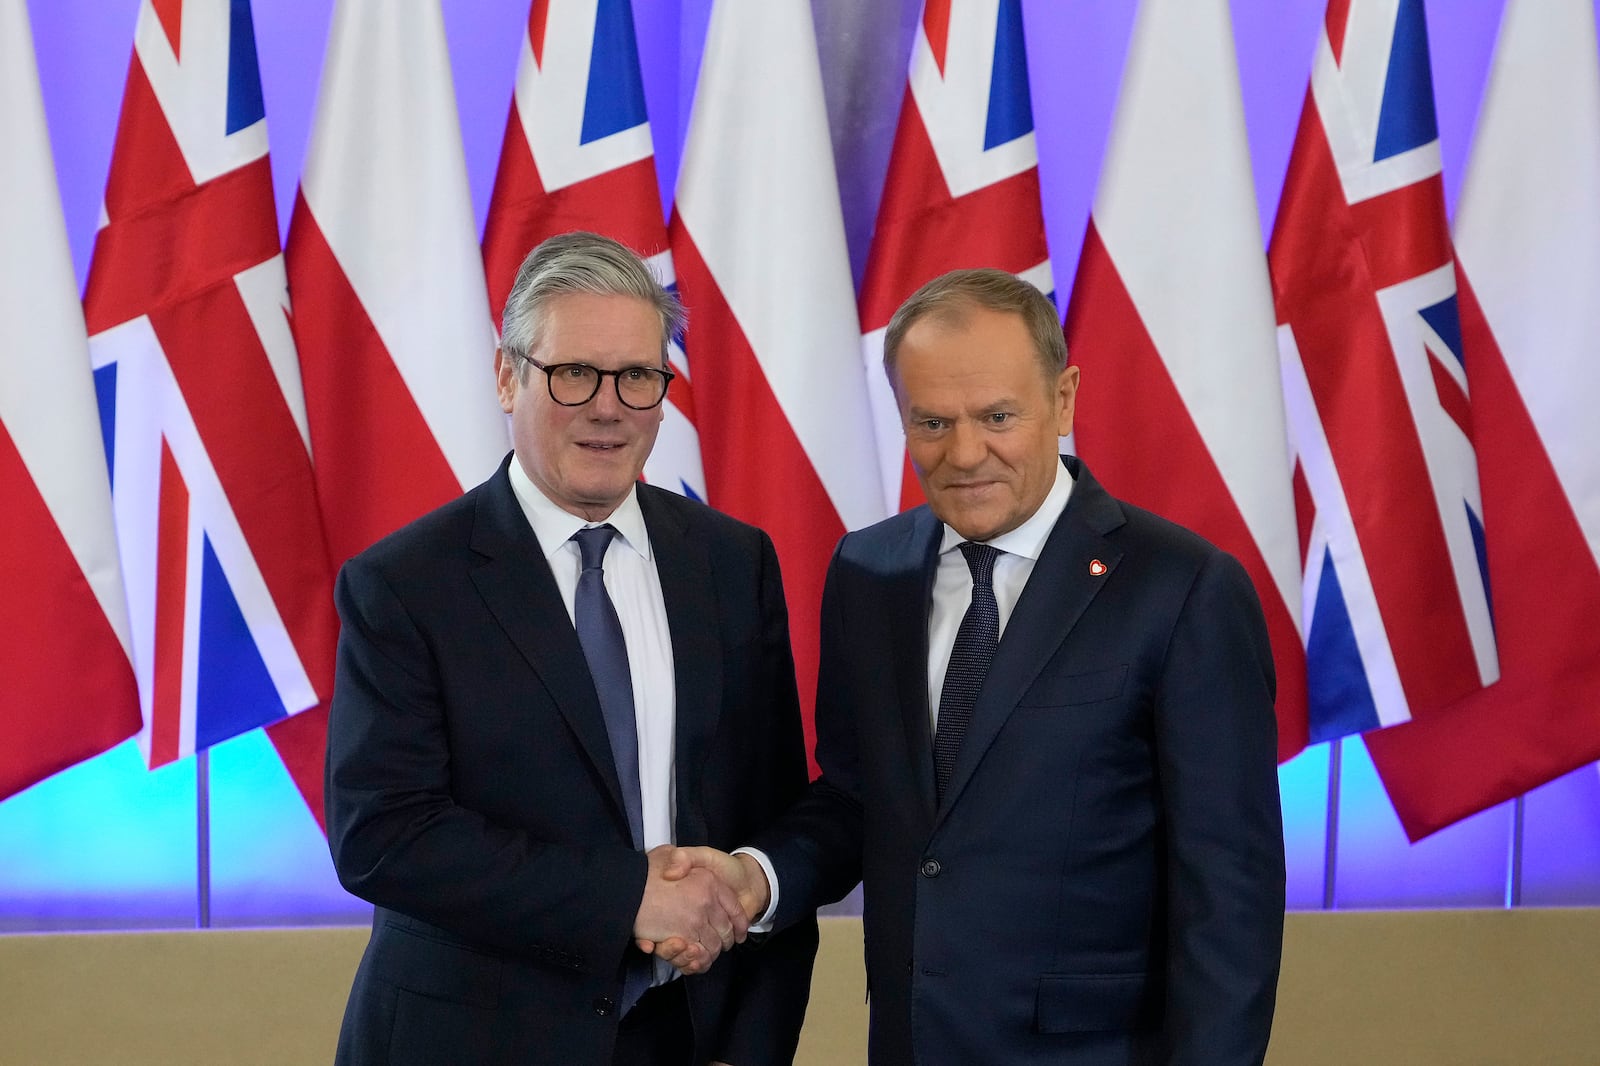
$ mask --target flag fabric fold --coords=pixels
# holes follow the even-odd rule
[[[1020,0],[927,0],[914,34],[908,79],[860,295],[862,349],[887,508],[893,512],[922,502],[922,492],[907,462],[900,416],[881,366],[884,331],[894,311],[922,284],[954,268],[995,267],[1019,274],[1053,297],[1054,285],[1046,243]]]
[[[250,729],[316,708],[330,691],[335,633],[330,573],[312,478],[299,368],[292,339],[268,157],[267,133],[249,4],[224,0],[188,0],[183,4],[142,5],[84,302],[130,614],[132,653],[146,720],[141,742],[153,767]],[[320,777],[303,793],[320,819]]]
[[[0,711],[0,800],[138,733],[142,719],[131,661],[127,609],[113,522],[111,489],[83,318],[57,188],[26,5],[0,2],[0,139],[8,148],[0,157],[0,497],[7,517],[0,525],[0,671],[5,680]]]
[[[690,318],[685,347],[695,356],[695,404],[710,504],[765,529],[773,537],[783,569],[800,690],[805,707],[808,745],[815,739],[811,716],[817,667],[821,592],[830,553],[843,532],[882,518],[886,512],[860,354],[860,336],[810,5],[804,0],[717,0],[712,9],[670,226],[673,257]]]
[[[1474,442],[1475,403],[1464,368],[1453,255],[1447,228],[1423,0],[1329,0],[1270,247],[1285,401],[1295,455],[1294,474],[1303,558],[1310,738],[1313,743],[1448,711],[1450,705],[1494,682],[1499,671],[1484,550],[1484,514]]]
[[[1600,332],[1600,72],[1593,5],[1586,0],[1508,0],[1455,224],[1462,335],[1482,486],[1486,549],[1501,670],[1499,682],[1450,706],[1449,713],[1367,735],[1367,745],[1406,832],[1413,841],[1600,757],[1600,479],[1600,454],[1594,447],[1594,400],[1600,396],[1600,363],[1594,359],[1594,339]]]
[[[1230,20],[1225,0],[1144,0],[1135,23],[1111,136],[1072,295],[1066,327],[1069,355],[1083,369],[1074,445],[1103,481],[1121,496],[1192,528],[1241,560],[1253,581],[1267,618],[1277,676],[1280,760],[1305,747],[1306,675],[1300,628],[1299,556],[1271,293],[1255,201]]]
[[[624,243],[646,259],[661,281],[672,289],[676,284],[661,202],[629,0],[536,0],[531,4],[501,156],[484,235],[483,250],[492,318],[497,327],[517,269],[525,255],[544,238],[577,229],[601,233]],[[668,354],[674,374],[655,446],[645,465],[645,480],[703,501],[706,493],[695,424],[689,363],[676,337]]]

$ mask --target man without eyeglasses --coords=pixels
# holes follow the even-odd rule
[[[806,919],[755,946],[742,902],[705,870],[671,882],[660,876],[673,843],[732,847],[779,814],[806,786],[806,767],[781,582],[772,542],[760,531],[638,480],[659,429],[668,384],[667,341],[682,325],[683,310],[634,253],[606,237],[579,232],[545,240],[522,264],[506,306],[497,369],[498,396],[510,422],[514,451],[487,482],[376,544],[343,567],[335,592],[343,624],[330,722],[327,799],[330,848],[343,885],[375,906],[373,933],[351,991],[337,1054],[339,1063],[470,1063],[765,1064],[791,1061],[807,997],[817,928]],[[670,938],[695,948],[678,970],[635,946]]]
[[[842,538],[824,591],[816,753],[824,774],[796,807],[733,858],[702,847],[677,853],[668,873],[713,868],[779,930],[862,882],[872,1063],[1243,1066],[1263,1061],[1272,1020],[1283,924],[1284,864],[1275,761],[1274,676],[1263,617],[1245,570],[1231,557],[1176,525],[1113,498],[1076,458],[1058,456],[1058,438],[1071,431],[1079,383],[1050,300],[1003,271],[970,269],[932,280],[899,309],[886,330],[884,362],[902,414],[908,452],[929,504]],[[699,948],[672,940],[656,948],[672,958]],[[1123,447],[1155,447],[1130,431]]]

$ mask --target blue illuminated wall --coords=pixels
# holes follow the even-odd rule
[[[1292,907],[1503,906],[1514,880],[1525,904],[1600,904],[1600,772],[1588,767],[1532,793],[1518,812],[1508,803],[1414,846],[1407,844],[1359,740],[1340,747],[1336,818],[1329,819],[1331,754],[1325,745],[1306,752],[1281,769]],[[0,930],[176,927],[196,925],[201,905],[197,766],[192,759],[149,773],[130,743],[0,803]],[[212,749],[208,774],[209,921],[218,926],[364,922],[368,909],[337,886],[320,832],[264,736],[257,731]],[[1069,292],[1108,129],[1135,4],[1093,0],[1023,0],[1048,232],[1058,291]],[[87,269],[131,45],[138,0],[29,0],[64,208],[81,283]],[[899,104],[918,0],[814,0],[852,260],[860,276]],[[1235,0],[1232,6],[1263,233],[1269,232],[1303,95],[1324,0]],[[444,0],[464,145],[480,227],[498,159],[528,0]],[[254,15],[279,209],[285,225],[301,167],[332,0],[257,0]],[[1498,21],[1501,0],[1432,0],[1427,5],[1447,195],[1453,208]],[[638,39],[665,200],[676,172],[710,0],[635,0]],[[1092,382],[1080,402],[1093,404]]]

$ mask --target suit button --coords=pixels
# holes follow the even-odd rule
[[[927,878],[934,878],[940,875],[942,868],[940,863],[936,859],[928,858],[922,862],[920,869],[921,875]]]
[[[595,999],[592,1005],[595,1013],[602,1017],[609,1016],[615,1010],[615,1002],[612,998],[603,996]]]

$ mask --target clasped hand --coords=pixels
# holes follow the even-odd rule
[[[745,939],[750,923],[768,907],[769,887],[759,864],[748,855],[733,856],[709,847],[675,847],[665,844],[648,852],[649,869],[644,896],[635,922],[634,934],[638,948],[668,961],[685,974],[704,973],[722,952]]]

